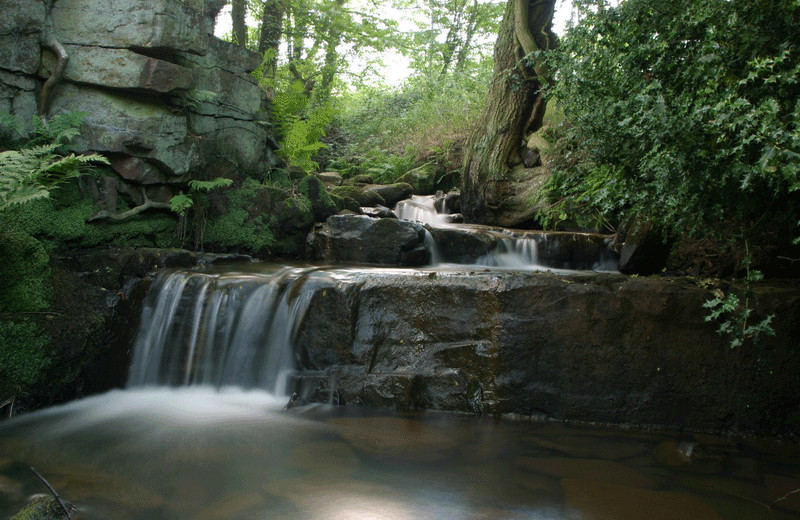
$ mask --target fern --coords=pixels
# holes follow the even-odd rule
[[[233,183],[232,179],[222,177],[218,177],[210,181],[195,180],[189,181],[189,188],[194,191],[207,192],[217,188],[228,187]]]
[[[182,192],[178,193],[180,194],[174,196],[169,200],[170,206],[170,210],[175,213],[182,217],[184,217],[186,213],[194,204],[194,202],[191,196],[187,195]]]
[[[56,143],[52,143],[16,150],[0,151],[0,211],[18,205],[26,204],[35,200],[49,197],[50,191],[62,182],[81,175],[89,170],[93,162],[109,163],[106,158],[98,154],[82,155],[70,154],[66,156],[59,155],[57,151],[60,145]],[[71,132],[60,131],[59,136],[71,135]]]

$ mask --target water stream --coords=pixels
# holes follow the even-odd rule
[[[425,244],[432,254],[432,265],[475,265],[532,271],[554,269],[617,272],[618,255],[610,249],[610,238],[591,233],[551,232],[503,229],[495,227],[454,223],[451,215],[436,210],[433,196],[415,196],[410,199],[400,201],[393,210],[399,219],[425,224],[427,231]],[[472,245],[466,251],[464,245]]]
[[[30,495],[46,491],[28,468],[34,465],[66,499],[79,505],[75,520],[124,519],[137,520],[376,519],[503,519],[572,520],[799,519],[800,451],[797,444],[696,435],[613,430],[440,413],[404,413],[313,404],[285,410],[293,369],[293,342],[302,321],[315,318],[307,313],[312,294],[345,280],[413,270],[273,266],[260,264],[225,269],[179,270],[160,272],[145,300],[140,331],[134,347],[127,388],[0,422],[0,518],[20,510]],[[499,269],[541,265],[550,237],[527,241],[509,235],[491,254],[475,256],[471,265],[441,263],[428,269],[432,274],[454,269]]]
[[[0,517],[9,517],[33,493],[47,492],[27,468],[33,464],[65,498],[81,506],[74,519],[187,520],[319,519],[507,519],[566,520],[721,519],[738,520],[799,518],[800,506],[796,496],[772,503],[800,485],[798,447],[774,442],[686,435],[609,431],[547,423],[496,421],[490,418],[439,414],[401,414],[317,405],[281,412],[285,399],[263,391],[198,387],[119,390],[0,423]]]

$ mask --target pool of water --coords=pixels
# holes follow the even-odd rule
[[[0,517],[8,517],[21,508],[31,494],[48,492],[28,468],[33,465],[68,500],[80,507],[75,519],[193,519],[539,519],[800,519],[800,480],[800,449],[796,444],[752,439],[731,439],[701,435],[606,430],[527,421],[432,413],[411,414],[313,405],[282,411],[287,399],[262,392],[191,387],[178,389],[143,389],[116,391],[0,422]]]

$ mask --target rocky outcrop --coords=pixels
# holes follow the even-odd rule
[[[364,215],[336,215],[328,219],[325,224],[314,230],[308,237],[310,255],[313,259],[326,261],[405,266],[419,266],[430,262],[430,254],[424,245],[425,230],[420,224],[388,218],[374,219]]]
[[[268,101],[250,73],[262,62],[259,55],[212,37],[214,13],[201,10],[202,3],[162,0],[57,0],[48,12],[43,1],[12,0],[0,27],[0,112],[9,112],[26,126],[38,111],[48,117],[75,112],[87,113],[79,137],[71,145],[76,152],[100,152],[107,155],[116,174],[126,183],[142,186],[182,184],[192,178],[261,176],[277,162],[272,150],[276,147],[267,121],[262,119]],[[61,45],[68,58],[62,79],[43,100],[36,100],[46,79],[50,77],[58,62],[52,41]],[[172,195],[168,189],[157,198],[164,199]],[[101,182],[102,190],[115,184]],[[113,213],[116,208],[101,208]]]
[[[668,278],[628,278],[617,275],[584,275],[564,277],[545,273],[523,275],[474,271],[462,272],[384,274],[345,281],[337,278],[315,292],[295,345],[300,367],[299,394],[321,401],[412,409],[441,409],[467,412],[508,413],[540,418],[657,426],[662,428],[770,434],[797,432],[800,395],[796,391],[800,366],[795,338],[800,334],[800,288],[794,283],[759,287],[759,316],[775,313],[776,336],[757,346],[750,345],[732,350],[705,320],[702,304],[712,294],[687,280]]]
[[[385,202],[385,206],[390,208],[395,206],[399,201],[407,199],[411,197],[413,192],[412,186],[406,183],[399,183],[380,185],[372,185],[365,188],[381,196]]]

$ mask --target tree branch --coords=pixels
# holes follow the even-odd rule
[[[48,489],[59,504],[64,512],[68,520],[71,520],[71,514],[69,509],[62,499],[56,491],[52,486],[33,466],[29,466],[31,470],[37,477]]]

